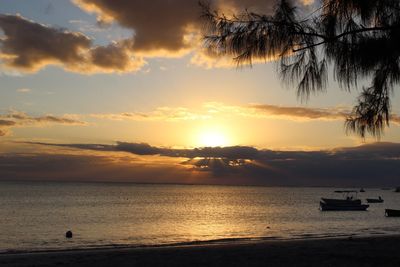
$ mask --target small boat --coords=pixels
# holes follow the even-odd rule
[[[388,217],[400,217],[400,210],[390,209],[385,209],[385,216]]]
[[[343,199],[337,199],[321,198],[320,205],[321,212],[322,211],[365,211],[370,206],[366,204],[362,204],[361,200],[356,198],[358,197],[353,198],[353,193],[357,194],[359,192],[357,191],[353,191],[345,190],[343,191],[335,191],[335,193],[342,193],[344,197]]]
[[[365,192],[364,188],[361,188],[359,192]]]
[[[395,192],[400,192],[400,187],[396,187],[394,191]]]
[[[366,211],[369,206],[370,205],[365,204],[355,205],[345,205],[337,206],[329,205],[321,201],[320,203],[320,207],[322,211]]]
[[[361,200],[359,199],[353,199],[349,197],[350,198],[342,199],[335,199],[321,198],[321,199],[325,204],[332,205],[359,205],[361,204]]]
[[[372,198],[368,198],[366,199],[367,203],[383,203],[384,201],[380,196],[376,199]]]

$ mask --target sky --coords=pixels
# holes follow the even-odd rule
[[[345,117],[355,103],[360,90],[369,81],[361,81],[359,87],[349,92],[341,89],[330,75],[328,91],[313,95],[306,101],[299,99],[294,86],[285,85],[277,74],[275,62],[257,62],[252,66],[237,68],[232,58],[216,58],[207,52],[202,41],[201,11],[197,0],[116,1],[112,0],[0,0],[0,180],[130,181],[137,182],[285,185],[395,185],[399,175],[400,141],[399,95],[394,92],[392,101],[393,121],[380,140],[368,137],[364,140],[355,135],[347,134],[344,128]],[[227,13],[234,13],[246,9],[267,13],[273,9],[273,1],[249,0],[213,0],[212,4],[214,8]],[[313,10],[312,0],[297,3],[306,10]],[[385,169],[384,177],[376,171]],[[213,147],[210,152],[204,151],[204,147]]]

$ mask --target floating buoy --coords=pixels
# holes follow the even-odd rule
[[[67,231],[65,235],[67,239],[68,238],[72,238],[73,234],[72,231]]]

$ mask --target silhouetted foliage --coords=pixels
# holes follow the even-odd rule
[[[377,137],[381,135],[385,127],[389,125],[390,115],[390,98],[394,86],[400,82],[400,0],[318,0],[319,7],[307,14],[295,5],[293,1],[281,0],[277,3],[272,15],[264,15],[247,11],[229,17],[211,9],[209,5],[202,3],[203,15],[205,22],[205,45],[215,53],[232,56],[238,65],[251,64],[254,59],[278,59],[278,70],[284,82],[297,83],[298,95],[307,98],[311,93],[326,90],[328,65],[333,67],[334,77],[342,88],[349,90],[357,85],[359,79],[372,79],[370,86],[362,89],[358,102],[346,122],[347,131],[356,132],[364,138],[367,132]]]

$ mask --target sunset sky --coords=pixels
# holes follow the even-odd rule
[[[400,172],[400,117],[399,94],[395,91],[392,101],[393,120],[378,144],[372,144],[377,140],[369,137],[364,141],[356,135],[346,135],[343,124],[346,115],[355,103],[359,91],[348,92],[340,89],[331,75],[327,92],[311,96],[307,102],[297,98],[295,87],[285,86],[277,74],[274,62],[258,62],[251,67],[237,68],[232,59],[215,57],[206,52],[202,44],[200,9],[197,0],[116,1],[112,0],[0,0],[0,180],[23,179],[46,180],[159,182],[288,185],[365,185],[393,184]],[[216,0],[211,3],[217,9],[230,13],[247,8],[254,11],[269,12],[273,6],[272,1],[258,0]],[[229,150],[193,150],[199,147],[223,147],[238,146]],[[306,10],[312,10],[312,1],[306,1],[300,5]],[[361,81],[359,87],[366,85],[369,81]],[[379,171],[381,167],[385,170],[384,176]]]

